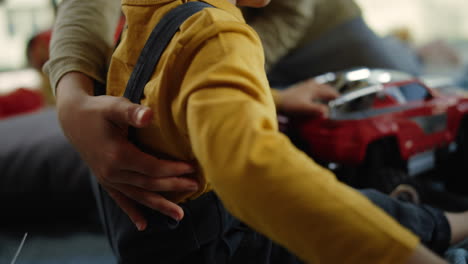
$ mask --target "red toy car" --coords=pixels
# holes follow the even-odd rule
[[[408,75],[400,75],[396,78],[390,78],[391,74],[383,75],[386,71],[381,71],[376,78],[356,78],[357,80],[345,82],[339,87],[343,96],[329,103],[330,115],[327,119],[321,118],[303,121],[296,125],[298,135],[305,144],[305,151],[322,163],[333,169],[341,166],[359,168],[351,182],[358,182],[360,187],[373,187],[388,193],[397,185],[411,176],[425,172],[449,157],[454,157],[457,164],[466,168],[468,161],[468,97],[456,95],[443,94],[428,87],[420,81]],[[468,176],[464,172],[465,178],[449,179],[464,182],[464,188],[468,190]],[[337,79],[330,75],[326,82],[337,83]]]

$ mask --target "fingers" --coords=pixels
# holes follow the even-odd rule
[[[327,117],[328,115],[328,107],[321,103],[309,102],[307,102],[302,105],[300,110],[298,112],[302,113],[300,114],[310,115],[314,115],[318,116]]]
[[[152,118],[152,112],[150,108],[137,104],[135,104],[124,98],[118,97],[108,97],[109,107],[104,107],[105,114],[105,118],[114,123],[119,125],[132,126],[140,128],[148,125]]]
[[[323,117],[327,117],[329,110],[327,106],[322,103],[331,100],[336,99],[339,95],[335,88],[329,85],[317,83],[314,79],[310,79],[306,81],[305,80],[304,84],[308,89],[308,93],[310,97],[306,98],[302,97],[301,101],[302,100],[308,100],[303,102],[303,104],[300,110],[301,113],[311,115],[318,115]]]
[[[180,176],[188,174],[194,173],[195,169],[193,166],[184,162],[173,161],[163,160],[157,158],[142,151],[132,144],[126,141],[119,151],[121,155],[117,155],[119,160],[121,163],[120,167],[125,167],[126,170],[137,172],[148,176],[161,178],[166,177]]]
[[[117,183],[129,185],[137,187],[144,189],[148,191],[161,192],[186,192],[188,191],[193,192],[198,190],[199,188],[198,184],[196,180],[184,177],[168,177],[164,178],[152,177],[130,171],[122,171],[112,179],[113,183]]]
[[[124,212],[128,215],[130,219],[135,225],[139,231],[141,231],[145,230],[147,226],[147,222],[145,218],[137,208],[133,202],[124,195],[117,191],[112,189],[113,188],[108,188],[104,187],[107,191],[108,193],[111,197]]]
[[[168,200],[159,194],[152,192],[139,188],[128,185],[120,184],[116,184],[115,186],[119,191],[123,193],[129,198],[137,202],[172,218],[179,222],[183,217],[184,213],[181,207],[174,203]]]
[[[339,95],[339,94],[336,90],[336,89],[328,85],[319,85],[316,90],[315,93],[315,95],[316,99],[321,100],[330,101],[328,100],[336,99]]]
[[[314,79],[310,79],[304,82],[307,87],[312,91],[311,96],[312,96],[314,100],[326,100],[324,101],[331,100],[336,98],[340,95],[339,94],[335,88],[331,86],[330,85],[317,83]]]

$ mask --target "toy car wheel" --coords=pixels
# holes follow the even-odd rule
[[[458,147],[457,153],[460,164],[467,168],[468,162],[468,117],[465,117],[463,122],[459,130],[458,135],[457,143]]]
[[[393,142],[389,140],[384,140],[372,143],[368,148],[366,155],[366,159],[365,163],[359,171],[357,177],[358,177],[359,187],[364,188],[373,188],[388,194],[392,191],[399,185],[405,183],[409,180],[409,176],[403,168],[398,150]]]
[[[454,170],[450,170],[446,175],[446,186],[448,190],[456,193],[463,194],[468,194],[468,177],[465,172],[468,171],[468,117],[465,117],[463,121],[460,126],[457,137],[457,151],[455,155],[454,162],[453,166]]]
[[[364,187],[369,188],[373,188],[387,194],[391,193],[396,187],[409,181],[409,177],[407,173],[400,169],[396,168],[386,167],[376,168],[373,170],[368,170],[365,176],[365,182],[363,182]]]

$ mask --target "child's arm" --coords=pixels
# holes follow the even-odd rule
[[[194,58],[184,80],[181,93],[187,95],[187,109],[182,103],[179,109],[186,114],[187,127],[193,150],[201,166],[207,181],[211,184],[226,206],[235,216],[289,249],[307,262],[316,263],[404,263],[419,243],[417,238],[376,207],[356,191],[337,181],[332,173],[316,164],[303,153],[297,150],[286,137],[278,132],[273,103],[263,68],[263,58],[259,41],[253,33],[247,29],[241,30],[237,27],[225,27],[232,33],[222,33],[206,42]],[[177,107],[179,102],[172,105]]]

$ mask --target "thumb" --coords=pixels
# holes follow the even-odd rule
[[[148,107],[137,104],[135,104],[124,98],[113,98],[112,102],[107,106],[105,110],[106,118],[112,122],[121,125],[137,127],[139,128],[147,126],[150,122],[152,118],[152,110]]]

